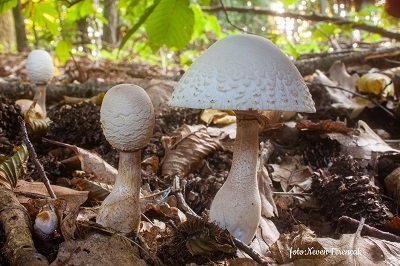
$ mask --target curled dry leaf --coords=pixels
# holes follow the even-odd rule
[[[31,105],[31,106],[23,115],[25,121],[27,125],[28,132],[31,134],[35,135],[42,136],[46,135],[47,132],[51,121],[48,117],[44,117],[42,113],[38,112],[35,108],[36,103],[35,103]]]
[[[350,135],[346,135],[339,133],[327,133],[328,137],[333,140],[337,140],[341,145],[341,151],[343,154],[347,154],[351,155],[355,158],[360,159],[370,159],[373,152],[381,153],[388,152],[395,152],[399,153],[400,151],[392,148],[387,144],[363,121],[359,120],[354,134]]]
[[[376,95],[382,95],[383,97],[392,96],[394,95],[394,86],[392,82],[391,78],[386,75],[379,73],[368,73],[364,75],[357,81],[357,88],[359,92],[364,93],[368,93]]]
[[[101,106],[105,93],[106,92],[101,92],[96,95],[92,97],[88,98],[82,98],[66,96],[63,96],[64,100],[66,104],[78,104],[84,102],[89,102],[95,104],[93,105]]]
[[[233,111],[228,110],[226,111],[222,110],[208,109],[204,109],[201,114],[200,119],[206,123],[207,125],[213,123],[213,124],[222,126],[224,125],[228,125],[236,122],[236,117]]]
[[[26,165],[29,155],[25,144],[23,144],[17,148],[17,152],[11,157],[1,162],[0,167],[0,186],[3,186],[9,189],[14,189],[17,184],[18,179],[25,174],[26,170]]]
[[[185,176],[202,165],[204,158],[211,152],[222,148],[218,139],[213,138],[209,135],[205,126],[201,125],[191,126],[185,125],[180,128],[170,137],[164,137],[162,140],[166,149],[165,157],[163,158],[161,172],[162,175],[174,175]]]
[[[78,157],[81,163],[81,169],[87,173],[92,174],[96,177],[96,181],[108,184],[114,184],[116,178],[119,172],[100,157],[100,156],[96,154],[79,147],[72,145],[48,139],[43,139],[50,143],[66,147],[74,151]]]
[[[340,239],[326,238],[317,238],[313,232],[304,226],[300,226],[299,232],[294,232],[290,234],[283,234],[276,243],[273,244],[271,248],[272,257],[279,263],[288,263],[292,262],[296,265],[398,265],[398,257],[400,253],[400,243],[392,242],[370,237],[362,237],[355,234],[343,234]]]

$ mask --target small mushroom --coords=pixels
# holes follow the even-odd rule
[[[259,144],[258,136],[259,124],[263,119],[256,110],[292,112],[315,112],[314,103],[302,77],[292,62],[275,46],[268,40],[262,37],[253,35],[234,35],[225,38],[215,43],[197,59],[183,76],[176,87],[169,102],[173,106],[203,109],[211,109],[234,110],[237,117],[237,132],[231,169],[225,182],[214,198],[210,210],[210,220],[229,230],[231,234],[246,243],[250,243],[255,233],[261,217],[261,205],[256,174]]]
[[[46,93],[47,83],[52,79],[53,75],[54,67],[51,56],[46,51],[42,50],[34,50],[29,53],[26,63],[26,68],[27,74],[29,79],[33,85],[34,92],[34,96],[33,101],[25,99],[20,99],[15,102],[21,107],[21,112],[23,113],[28,110],[32,103],[36,101],[37,103],[35,107],[35,110],[43,115],[43,117],[46,117]]]
[[[141,182],[141,149],[145,147],[151,138],[155,121],[153,106],[149,97],[145,91],[139,86],[127,84],[121,84],[111,88],[105,95],[102,104],[100,112],[100,118],[105,137],[112,146],[119,151],[119,160],[118,173],[113,190],[103,202],[100,209],[97,219],[98,223],[124,233],[137,232],[141,217],[141,213],[139,201]]]

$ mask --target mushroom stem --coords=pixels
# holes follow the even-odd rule
[[[247,244],[251,242],[257,228],[261,215],[261,202],[258,189],[257,176],[257,165],[259,141],[258,140],[258,119],[247,119],[241,115],[237,115],[237,132],[233,155],[232,166],[225,182],[216,195],[210,209],[210,219],[220,225],[220,226],[229,230],[231,234]]]
[[[47,114],[46,109],[46,92],[47,84],[35,84],[34,86],[35,94],[33,100],[36,101],[39,106],[42,110],[43,111],[43,115],[45,118]]]
[[[127,152],[119,151],[119,162],[118,175],[113,189],[109,196],[103,201],[96,221],[104,226],[113,228],[118,227],[119,231],[124,233],[137,232],[139,226],[141,214],[140,206],[139,202],[140,198],[141,176],[141,171],[140,167],[141,161],[141,151],[139,150],[132,152]]]

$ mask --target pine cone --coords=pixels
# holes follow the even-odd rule
[[[189,217],[187,221],[177,226],[169,237],[167,242],[162,246],[158,253],[158,255],[166,265],[184,265],[190,263],[203,264],[211,260],[217,260],[225,258],[233,258],[236,253],[236,248],[228,231],[220,229],[217,225],[208,222],[200,218],[194,217]]]
[[[358,220],[362,217],[366,218],[366,223],[373,226],[382,225],[388,219],[390,214],[388,209],[382,201],[382,199],[378,193],[377,189],[370,181],[369,177],[361,174],[361,168],[358,163],[350,157],[340,157],[327,172],[321,171],[314,173],[313,178],[312,190],[317,199],[321,200],[323,210],[330,219],[335,220],[344,215],[351,217]]]

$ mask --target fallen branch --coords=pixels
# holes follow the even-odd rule
[[[329,22],[335,24],[339,26],[351,26],[352,28],[378,34],[382,36],[397,40],[400,40],[400,33],[387,30],[383,28],[375,26],[360,22],[356,22],[351,20],[340,17],[332,17],[316,14],[303,14],[292,12],[279,12],[267,9],[256,7],[250,7],[252,8],[244,7],[222,6],[213,6],[209,7],[202,7],[202,10],[206,12],[219,12],[221,11],[226,12],[249,13],[251,14],[290,18],[310,21],[321,22]]]
[[[383,47],[377,48],[373,50],[355,51],[350,51],[346,53],[329,54],[324,56],[319,56],[316,53],[316,57],[300,60],[294,62],[300,73],[304,76],[309,75],[314,73],[316,69],[323,71],[327,71],[332,65],[335,61],[340,61],[347,65],[366,63],[371,60],[378,58],[392,58],[396,56],[400,56],[400,46],[396,46],[392,47]]]
[[[39,266],[48,265],[47,259],[36,250],[32,239],[30,228],[30,221],[26,210],[18,201],[14,193],[4,187],[0,187],[0,221],[5,233],[6,239],[4,247],[4,251],[11,265],[20,265]]]
[[[400,243],[400,237],[391,233],[382,231],[378,229],[365,224],[364,225],[362,229],[361,234],[389,241],[396,242]],[[340,224],[345,224],[351,228],[353,230],[360,227],[359,226],[360,222],[352,218],[346,216],[342,216],[338,220]]]

